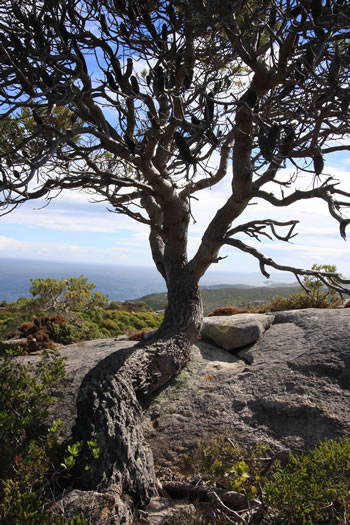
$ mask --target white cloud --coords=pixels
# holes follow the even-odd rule
[[[13,238],[4,236],[0,236],[0,250],[3,258],[13,258],[33,259],[63,261],[77,262],[81,261],[88,262],[119,264],[143,265],[150,266],[152,263],[149,250],[145,245],[129,240],[125,242],[122,241],[117,244],[95,249],[90,246],[86,246],[70,243],[27,240],[20,240]]]
[[[84,250],[81,246],[69,244],[61,243],[34,241],[22,241],[4,236],[0,236],[0,251],[4,257],[28,258],[59,259],[64,257],[73,260],[79,260],[80,257],[84,255]]]
[[[33,210],[33,203],[27,203],[12,213],[1,218],[0,226],[4,225],[3,235],[0,239],[0,246],[3,257],[33,257],[64,260],[87,260],[91,262],[113,262],[124,264],[153,265],[148,242],[149,230],[147,226],[136,222],[126,216],[107,212],[105,203],[90,204],[91,197],[81,192],[64,192],[47,207],[39,211]],[[299,235],[293,239],[293,244],[273,242],[256,243],[258,249],[281,264],[293,264],[297,266],[310,267],[315,263],[336,264],[340,271],[349,275],[349,265],[350,245],[342,240],[339,235],[339,227],[336,221],[330,217],[326,203],[318,199],[300,201],[287,208],[276,208],[261,199],[258,204],[249,206],[239,219],[237,224],[256,219],[265,219],[269,218],[284,221],[297,218],[300,222],[296,229]],[[193,217],[197,222],[190,225],[189,253],[192,257],[199,245],[206,227],[217,211],[226,201],[230,193],[231,178],[229,174],[225,180],[212,189],[200,192],[196,196],[199,200],[191,199]],[[227,259],[214,266],[214,270],[225,271],[258,271],[258,262],[252,257],[230,247],[224,247],[219,254],[223,256],[228,255]],[[347,157],[339,163],[339,168],[326,165],[325,171],[342,181],[341,187],[350,192],[350,172],[346,171]],[[85,235],[91,232],[91,242],[88,247],[79,241],[79,232]],[[71,234],[67,243],[62,242],[62,231]],[[41,241],[44,232],[49,233],[51,242]],[[26,231],[26,241],[20,241],[20,233]],[[276,191],[275,185],[271,185],[266,191]],[[300,186],[309,182],[301,178]],[[94,245],[94,239],[98,239],[98,244]],[[252,244],[252,240],[248,238],[247,243]]]

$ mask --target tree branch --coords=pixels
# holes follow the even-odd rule
[[[246,253],[248,253],[258,259],[261,273],[268,279],[271,275],[266,271],[265,266],[270,266],[278,270],[293,273],[295,277],[304,275],[317,277],[324,285],[336,291],[341,294],[345,294],[350,295],[350,288],[346,288],[340,285],[342,284],[350,284],[350,280],[343,279],[337,273],[327,272],[323,272],[312,270],[302,270],[304,269],[279,264],[267,257],[253,247],[248,245],[237,239],[226,239],[225,244],[235,247]],[[336,279],[339,285],[332,284],[326,279]]]

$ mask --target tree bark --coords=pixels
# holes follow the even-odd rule
[[[185,270],[168,285],[169,303],[165,313],[164,322],[153,338],[142,342],[134,347],[117,352],[100,362],[84,379],[80,388],[77,405],[78,415],[73,434],[74,441],[83,441],[83,450],[78,459],[76,472],[77,487],[86,490],[110,491],[119,496],[127,508],[143,508],[157,492],[157,483],[154,471],[152,453],[143,436],[142,427],[143,408],[151,395],[162,387],[185,366],[189,358],[192,343],[198,336],[202,320],[202,304],[198,285]],[[99,458],[93,459],[87,443],[91,440],[95,441],[99,451]]]
[[[199,286],[192,273],[184,268],[168,285],[168,303],[165,311],[163,323],[158,332],[158,337],[163,338],[175,333],[182,333],[191,344],[198,338],[203,320],[203,309]]]

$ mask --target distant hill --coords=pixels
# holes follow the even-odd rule
[[[210,290],[228,288],[238,288],[242,289],[249,288],[255,288],[257,287],[253,285],[237,284],[217,284],[213,285],[201,285],[201,290]]]
[[[291,285],[282,283],[277,286],[271,286],[255,287],[247,285],[220,285],[202,286],[201,291],[204,308],[204,314],[206,315],[218,307],[230,305],[233,306],[244,306],[255,303],[264,303],[269,301],[276,296],[289,296],[300,290],[299,284]],[[166,293],[153,293],[137,299],[144,302],[153,308],[157,310],[165,308],[167,303],[167,297]]]

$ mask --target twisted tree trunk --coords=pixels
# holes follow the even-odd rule
[[[154,471],[152,453],[143,436],[142,427],[143,408],[151,394],[160,389],[185,366],[189,358],[192,343],[197,338],[202,320],[202,305],[198,285],[191,282],[191,276],[183,276],[169,286],[169,302],[162,325],[153,338],[142,342],[134,347],[117,352],[104,359],[85,377],[80,389],[78,400],[78,415],[73,435],[75,440],[82,440],[84,444],[77,468],[78,474],[78,487],[87,490],[111,491],[119,495],[124,504],[129,508],[142,508],[148,503],[151,497],[157,493],[157,483]],[[91,460],[88,444],[91,440],[95,441],[99,451],[99,458]],[[127,519],[121,515],[119,523],[128,523]],[[90,469],[84,470],[87,463]]]

